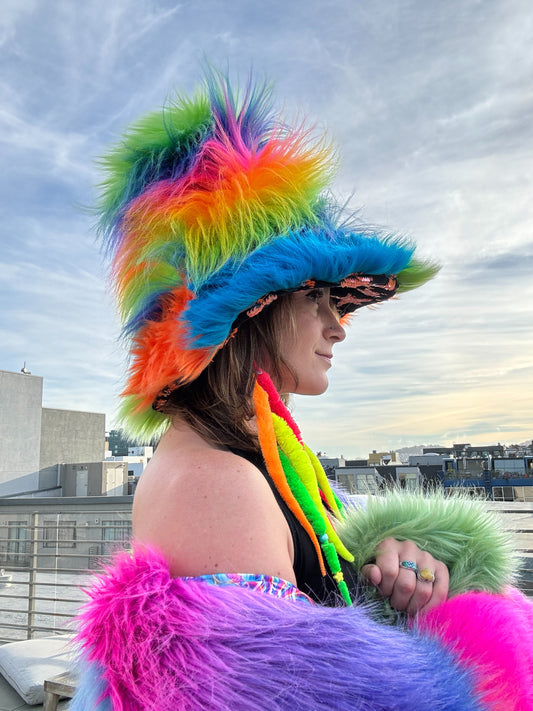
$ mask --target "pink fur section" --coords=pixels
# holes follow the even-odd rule
[[[533,711],[533,603],[515,589],[508,589],[504,596],[481,592],[466,593],[450,599],[435,609],[420,617],[417,623],[418,628],[440,639],[477,678],[477,690],[490,711]]]

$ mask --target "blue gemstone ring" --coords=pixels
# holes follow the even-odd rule
[[[415,562],[407,560],[399,562],[401,563],[399,564],[400,568],[403,568],[408,569],[414,571],[412,572],[418,573],[418,568]]]

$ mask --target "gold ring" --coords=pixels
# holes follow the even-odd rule
[[[417,579],[422,582],[434,583],[436,578],[434,572],[428,568],[422,568],[417,571]]]

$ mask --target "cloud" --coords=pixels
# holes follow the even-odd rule
[[[533,11],[526,1],[427,4],[418,0],[330,3],[326,13],[320,3],[274,1],[264,6],[239,0],[229,3],[207,0],[201,3],[137,2],[43,3],[5,0],[0,19],[0,48],[5,69],[0,80],[1,200],[0,299],[9,306],[0,311],[0,368],[18,370],[27,359],[33,372],[44,376],[45,406],[105,411],[111,425],[124,359],[114,339],[118,329],[111,300],[104,292],[105,272],[92,231],[93,216],[81,208],[94,202],[97,174],[94,161],[133,118],[164,103],[177,87],[189,91],[198,82],[204,57],[245,80],[250,68],[276,80],[276,94],[289,115],[308,116],[339,142],[342,162],[335,186],[342,197],[355,193],[353,203],[364,221],[413,238],[423,254],[438,258],[444,267],[434,282],[378,309],[357,314],[345,343],[336,348],[330,391],[322,398],[295,398],[295,408],[305,435],[315,448],[349,456],[426,440],[522,441],[531,436],[532,421],[530,413],[533,289],[531,275],[533,248],[533,140],[531,87]]]

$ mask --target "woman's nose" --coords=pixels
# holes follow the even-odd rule
[[[329,338],[333,338],[339,342],[344,340],[346,336],[346,333],[344,328],[340,322],[334,314],[332,314],[333,323],[329,324]]]

